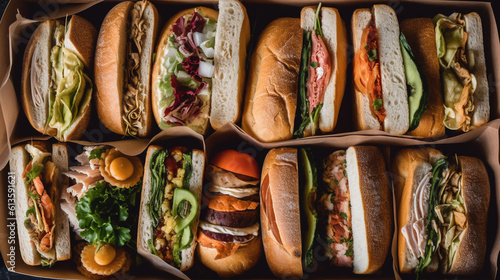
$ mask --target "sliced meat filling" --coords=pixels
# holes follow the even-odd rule
[[[145,31],[149,28],[145,19],[143,16],[147,3],[146,1],[139,1],[135,3],[129,15],[130,24],[129,31],[129,36],[127,44],[127,58],[124,78],[123,111],[124,113],[122,118],[126,126],[125,133],[132,136],[137,136],[139,131],[143,127],[146,93],[144,91],[146,85],[141,84],[140,59],[143,50],[143,46],[145,39]]]
[[[383,123],[386,115],[382,100],[383,100],[379,57],[377,52],[378,48],[378,33],[373,18],[368,25],[363,31],[360,47],[355,56],[354,67],[354,81],[357,90],[363,93],[368,97],[372,114],[375,115],[381,124]]]
[[[353,247],[352,249],[353,239],[351,225],[350,195],[346,169],[346,158],[345,151],[337,151],[329,156],[325,162],[325,170],[323,174],[323,180],[327,185],[326,190],[321,198],[322,215],[327,219],[326,230],[327,242],[329,246],[326,253],[335,266],[346,267],[353,267]]]
[[[308,71],[308,76],[307,89],[309,105],[309,114],[311,115],[313,111],[319,104],[323,103],[325,91],[329,83],[332,70],[330,54],[321,36],[317,35],[313,29],[311,36],[312,40],[312,49],[309,68]]]

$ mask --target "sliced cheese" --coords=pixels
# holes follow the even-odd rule
[[[211,184],[213,185],[210,185],[209,190],[211,192],[224,194],[233,196],[237,198],[242,198],[254,195],[258,195],[259,191],[259,187],[238,188],[231,188],[223,187],[215,185]]]
[[[210,223],[204,221],[200,221],[199,226],[202,230],[205,230],[210,231],[216,233],[227,234],[235,236],[244,236],[252,234],[250,235],[258,236],[258,232],[260,225],[259,223],[256,223],[252,226],[244,228],[236,228],[224,226],[210,224]]]

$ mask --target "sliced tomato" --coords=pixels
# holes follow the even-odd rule
[[[44,186],[41,180],[40,176],[37,176],[37,177],[33,179],[33,182],[35,187],[38,194],[38,195],[42,195],[44,191]]]
[[[212,158],[211,163],[212,164],[218,167],[234,173],[243,175],[258,179],[260,178],[260,170],[257,162],[251,155],[244,153],[239,152],[235,150],[225,150],[218,153]]]

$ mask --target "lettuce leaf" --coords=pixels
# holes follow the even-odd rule
[[[87,191],[85,195],[78,201],[75,209],[80,228],[82,228],[81,237],[91,244],[96,245],[103,243],[114,244],[118,246],[131,245],[127,243],[133,243],[131,229],[136,229],[137,222],[135,222],[137,214],[135,211],[142,184],[140,180],[135,187],[127,188],[121,188],[113,187],[104,181],[96,182],[96,186]]]

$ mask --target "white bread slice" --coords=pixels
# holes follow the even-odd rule
[[[352,225],[353,241],[353,271],[357,274],[369,274],[378,271],[384,263],[392,240],[393,224],[391,194],[386,173],[385,162],[382,154],[379,149],[373,146],[354,146],[348,148],[346,152],[347,169],[347,175],[351,200]]]
[[[380,61],[382,89],[383,93],[383,105],[386,110],[386,117],[384,121],[384,130],[390,134],[399,135],[405,134],[409,127],[409,115],[407,93],[406,80],[403,63],[399,40],[400,33],[398,19],[393,9],[386,5],[374,5],[373,9],[373,13],[379,37],[378,53]]]
[[[34,244],[30,240],[30,236],[27,230],[24,226],[24,222],[26,219],[26,212],[28,209],[28,197],[29,197],[27,188],[22,177],[23,172],[30,160],[30,155],[24,150],[24,144],[13,148],[11,152],[10,161],[10,171],[14,173],[15,179],[15,190],[16,198],[15,203],[17,227],[18,236],[17,237],[19,244],[19,249],[23,260],[26,264],[34,266],[41,264],[41,258]]]
[[[163,149],[162,147],[153,145],[148,148],[146,158],[140,207],[139,216],[137,242],[137,246],[141,247],[145,252],[150,252],[148,240],[152,238],[152,222],[148,212],[147,205],[150,201],[151,193],[151,180],[152,176],[150,170],[150,161],[153,154],[157,151]],[[199,206],[201,203],[201,197],[203,176],[204,164],[204,155],[202,151],[198,150],[193,150],[192,157],[192,163],[193,171],[191,175],[189,191],[190,190],[197,198]],[[196,238],[193,238],[192,245],[191,247],[182,251],[182,261],[180,269],[182,271],[188,270],[194,264],[194,254],[196,246]],[[198,212],[194,221],[190,226],[194,233],[196,233],[198,225],[200,207],[198,207]]]
[[[47,113],[49,102],[49,94],[51,79],[51,67],[50,56],[52,45],[52,41],[55,25],[55,21],[45,21],[39,25],[32,36],[26,49],[24,56],[22,75],[22,84],[23,108],[26,115],[32,126],[41,133],[44,133],[48,115]]]
[[[489,93],[488,81],[486,71],[486,67],[483,40],[483,33],[481,19],[479,15],[475,12],[474,12],[464,15],[465,25],[465,30],[467,33],[467,49],[473,53],[475,64],[471,72],[476,78],[477,86],[473,96],[474,100],[474,109],[471,123],[473,128],[476,128],[488,122],[490,114]],[[468,57],[469,61],[472,58]]]
[[[62,173],[68,171],[68,155],[66,143],[57,143],[52,145],[52,161],[59,170],[58,181],[58,188],[59,192],[58,196],[54,201],[54,205],[56,206],[55,221],[55,242],[56,256],[58,261],[67,260],[71,258],[71,244],[69,224],[67,214],[60,208],[60,192],[65,191],[69,183],[68,177],[62,175]]]
[[[345,25],[336,8],[322,7],[320,12],[321,24],[324,40],[330,55],[332,69],[330,81],[325,91],[323,106],[319,114],[319,130],[324,133],[332,132],[336,125],[340,108],[345,88],[347,61],[347,41]],[[301,12],[301,28],[307,31],[313,31],[314,25],[316,7],[311,6],[309,7],[304,7]],[[310,125],[305,129],[310,131]]]
[[[238,0],[219,0],[219,14],[217,24],[214,59],[214,66],[215,68],[213,76],[210,119],[210,124],[214,129],[218,129],[228,122],[235,123],[240,119],[242,111],[242,105],[245,77],[246,50],[250,37],[250,25],[246,9]]]
[[[382,128],[378,120],[371,112],[371,105],[367,96],[363,93],[356,90],[356,87],[354,87],[354,108],[356,113],[355,115],[357,120],[356,125],[358,130],[363,130],[372,129],[381,130]],[[369,9],[357,9],[353,14],[351,27],[355,54],[361,47],[361,39],[363,32],[364,28],[368,25],[371,19],[372,15]]]

